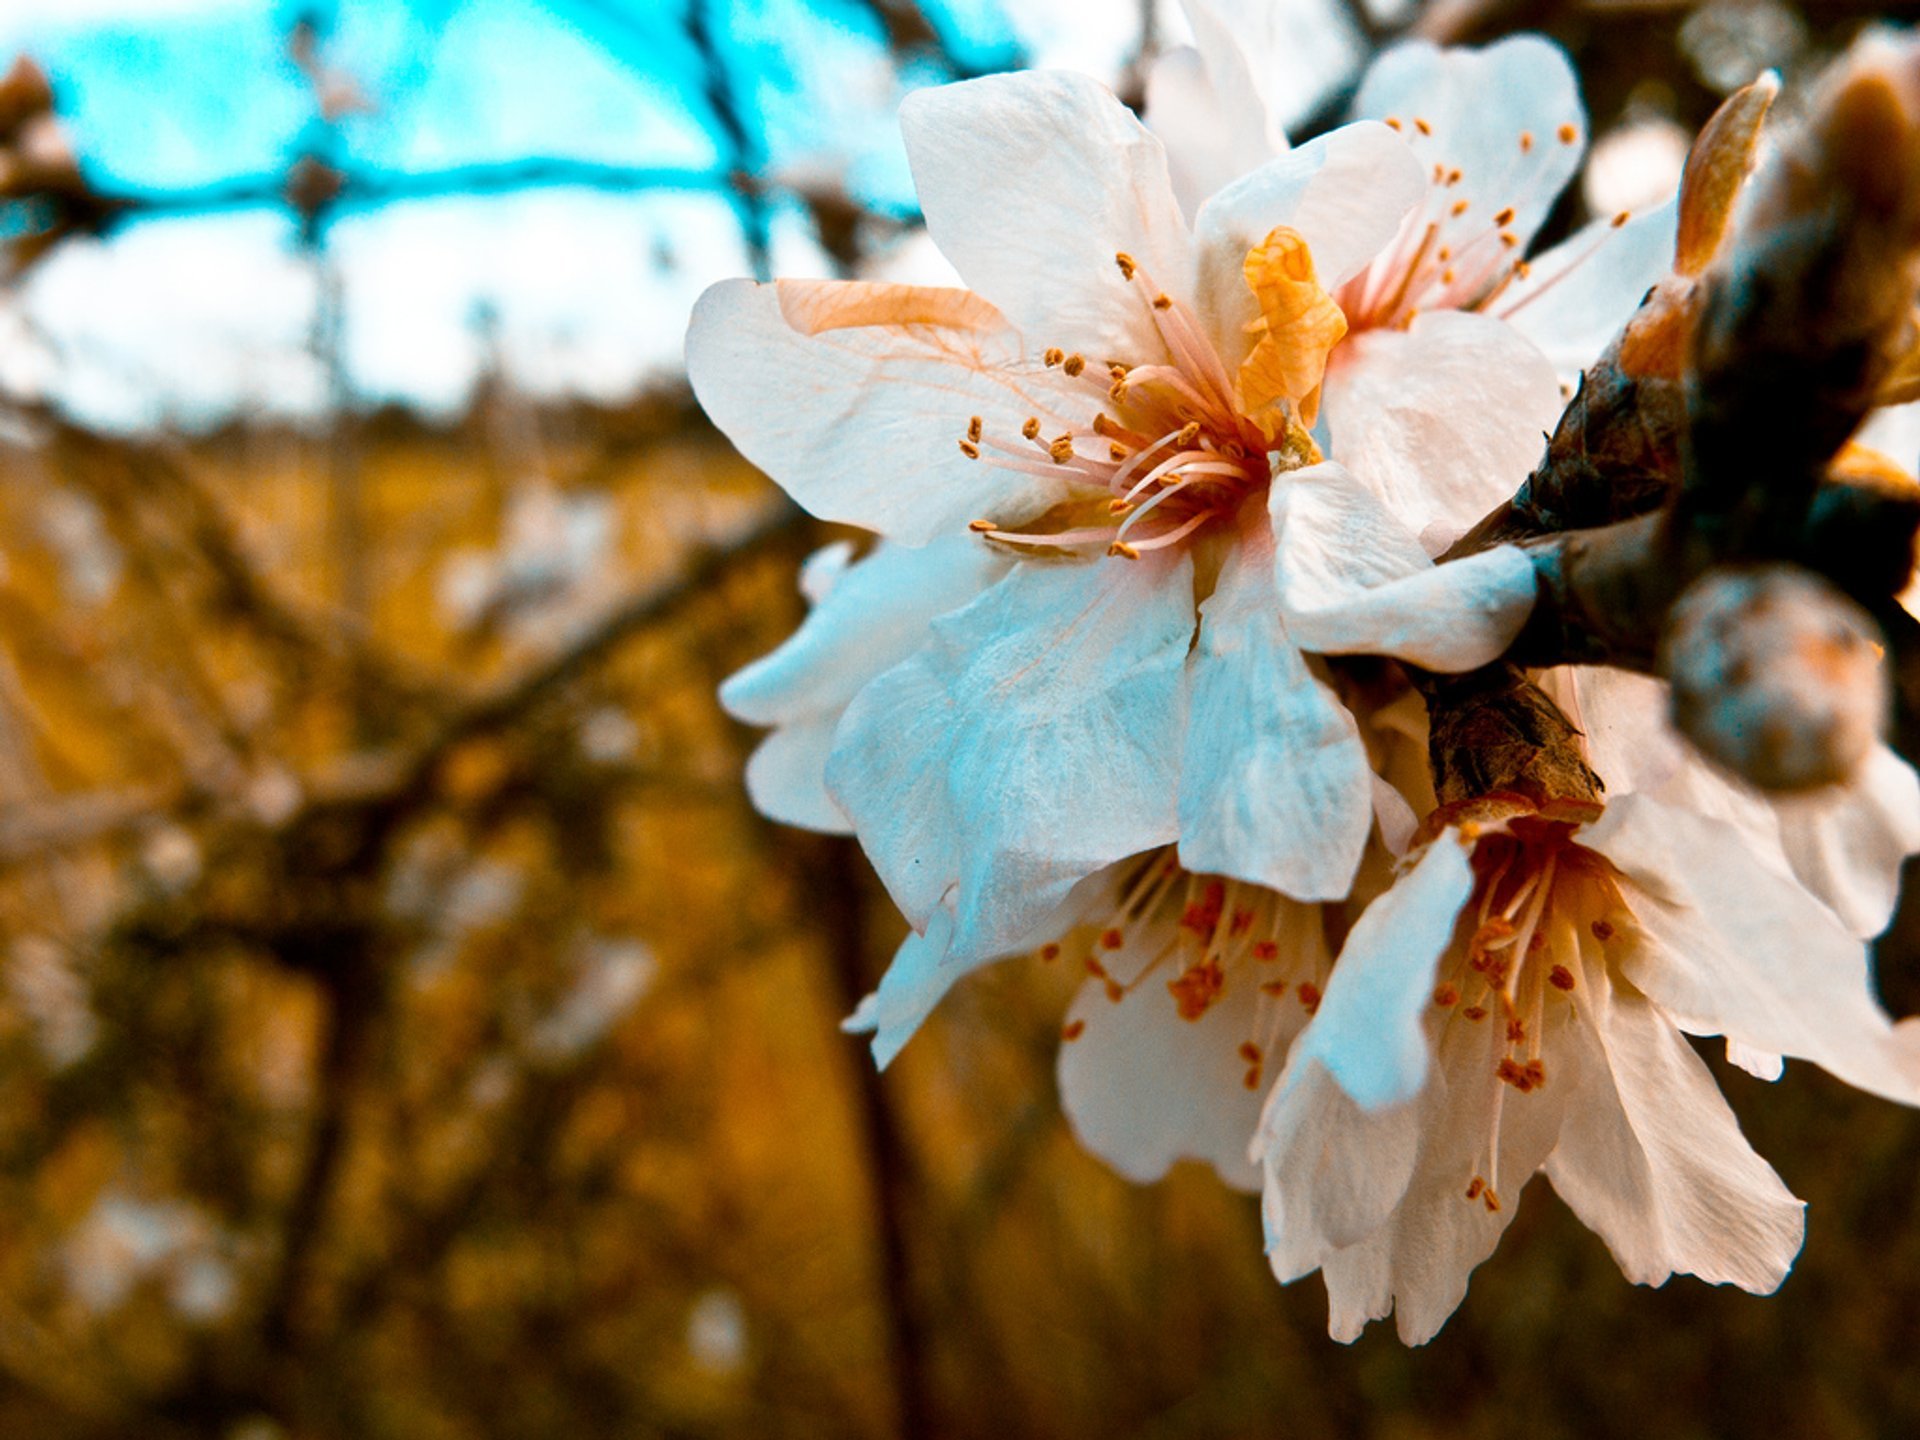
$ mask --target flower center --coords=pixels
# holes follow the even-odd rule
[[[1314,910],[1263,888],[1224,878],[1194,875],[1182,870],[1172,847],[1145,857],[1123,888],[1120,903],[1096,928],[1088,927],[1039,950],[1040,959],[1051,962],[1076,949],[1087,973],[1103,984],[1110,1003],[1163,1004],[1182,1022],[1198,1023],[1235,987],[1251,987],[1258,993],[1248,1033],[1233,1042],[1247,1090],[1260,1088],[1269,1058],[1283,1058],[1286,1043],[1317,1009],[1331,963]],[[1085,1018],[1070,1022],[1061,1033],[1069,1043],[1085,1034]]]
[[[1451,309],[1493,310],[1508,287],[1531,271],[1521,254],[1524,237],[1512,228],[1517,212],[1547,197],[1541,191],[1554,180],[1550,166],[1529,165],[1509,204],[1479,208],[1460,192],[1465,172],[1435,150],[1439,143],[1427,122],[1417,118],[1408,124],[1390,116],[1385,123],[1403,136],[1431,170],[1425,201],[1406,218],[1396,238],[1367,268],[1341,286],[1336,297],[1356,329],[1406,328],[1421,311]],[[1540,144],[1577,145],[1581,136],[1576,126],[1566,123],[1552,137],[1537,137],[1530,131],[1516,132],[1515,145],[1523,155]],[[1616,227],[1628,218],[1624,213],[1614,218]]]
[[[1607,861],[1573,842],[1574,826],[1520,819],[1509,833],[1483,835],[1476,843],[1473,859],[1476,883],[1462,929],[1442,961],[1432,1004],[1448,1012],[1443,1024],[1495,1025],[1490,1132],[1463,1193],[1491,1211],[1499,1210],[1499,1134],[1506,1092],[1528,1095],[1548,1083],[1541,1050],[1549,1024],[1571,1016],[1577,997],[1606,966],[1604,946],[1614,937],[1627,907]]]
[[[1249,496],[1266,489],[1277,470],[1298,468],[1322,458],[1308,432],[1328,351],[1346,331],[1339,309],[1317,283],[1304,240],[1283,226],[1248,254],[1244,274],[1263,312],[1248,328],[1258,338],[1235,378],[1189,307],[1159,288],[1130,254],[1116,254],[1115,263],[1145,306],[1164,348],[1164,357],[1140,365],[1112,359],[1094,363],[1081,353],[1048,348],[1041,361],[1084,389],[1091,413],[1032,415],[1018,438],[986,434],[981,417],[973,417],[959,446],[968,457],[1069,483],[1069,496],[1022,530],[1007,529],[990,519],[974,520],[971,529],[1000,544],[1041,550],[1102,546],[1108,555],[1130,558],[1179,544],[1212,521],[1231,518]]]

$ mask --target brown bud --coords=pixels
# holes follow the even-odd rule
[[[1881,735],[1889,710],[1889,683],[1877,629],[1865,611],[1825,581],[1805,570],[1783,565],[1712,571],[1688,589],[1671,611],[1658,666],[1671,685],[1673,723],[1708,757],[1766,791],[1793,791],[1843,782],[1855,775]]]

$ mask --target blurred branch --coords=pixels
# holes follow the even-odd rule
[[[728,195],[747,184],[757,196],[796,193],[775,181],[695,166],[633,166],[557,157],[537,157],[416,172],[344,169],[335,172],[338,189],[327,205],[334,212],[374,209],[397,203],[465,195],[489,195],[555,188],[587,189],[615,193],[662,192]],[[290,204],[288,177],[282,173],[267,173],[178,189],[106,185],[89,192],[99,206],[99,232],[134,219],[188,217],[241,210],[284,208]],[[905,206],[883,211],[889,219],[905,224],[917,218],[917,210]]]

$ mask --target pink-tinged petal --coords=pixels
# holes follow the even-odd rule
[[[1649,288],[1665,277],[1672,265],[1678,206],[1673,201],[1632,217],[1622,226],[1612,217],[1599,219],[1530,262],[1527,276],[1515,280],[1488,306],[1488,313],[1504,320],[1548,357],[1562,383],[1573,386],[1635,312]]]
[[[1503,1031],[1496,1025],[1455,1021],[1440,1023],[1434,1075],[1415,1103],[1422,1140],[1413,1176],[1391,1216],[1364,1239],[1327,1257],[1322,1266],[1330,1303],[1330,1334],[1345,1343],[1356,1339],[1366,1322],[1394,1310],[1400,1339],[1413,1346],[1431,1340],[1464,1297],[1472,1270],[1491,1254],[1518,1207],[1525,1186],[1554,1146],[1570,1096],[1551,1082],[1523,1095],[1493,1078],[1497,1060],[1506,1053]],[[1499,1166],[1492,1175],[1490,1140],[1497,1129]],[[1551,1053],[1557,1032],[1553,1021],[1542,1047]],[[1483,1182],[1473,1199],[1467,1194],[1472,1178]],[[1486,1201],[1488,1187],[1499,1197],[1495,1206]]]
[[[1277,477],[1269,498],[1277,545],[1276,572],[1283,620],[1294,641],[1310,653],[1389,655],[1442,671],[1465,671],[1498,658],[1519,634],[1538,595],[1531,561],[1515,547],[1503,546],[1439,566],[1432,565],[1418,541],[1381,501],[1337,464],[1330,462]]]
[[[1114,254],[1128,252],[1162,289],[1183,297],[1191,284],[1192,253],[1188,230],[1172,188],[1163,146],[1109,90],[1087,76],[1030,70],[915,91],[901,105],[900,122],[928,230],[971,287],[998,306],[1034,345],[1084,351],[1091,360],[1148,361],[1163,352],[1146,298],[1119,273]]]
[[[837,716],[867,682],[920,649],[930,638],[933,618],[966,605],[1006,574],[1011,562],[978,537],[963,530],[918,548],[882,542],[870,555],[830,576],[831,558],[811,560],[803,581],[819,592],[813,608],[798,630],[775,650],[732,675],[721,687],[720,698],[730,713],[753,724],[781,724],[800,717]]]
[[[934,620],[932,643],[861,690],[842,719],[826,780],[896,902],[916,927],[947,901],[958,916],[949,961],[962,964],[1003,952],[1080,879],[1121,858],[1174,840],[1179,755],[1187,703],[1185,663],[1194,631],[1191,560],[1158,552],[1134,561],[1023,563],[964,609]]]
[[[1407,330],[1372,330],[1353,336],[1336,350],[1327,371],[1322,409],[1333,455],[1434,551],[1442,550],[1514,493],[1543,455],[1546,434],[1556,423],[1564,401],[1552,365],[1532,344],[1502,322],[1480,315],[1455,311],[1419,315]]]
[[[1263,1221],[1268,1261],[1277,1279],[1287,1284],[1320,1267],[1336,1251],[1360,1243],[1385,1223],[1409,1185],[1420,1146],[1423,1107],[1414,1101],[1369,1111],[1350,1098],[1321,1064],[1295,1056],[1261,1116],[1255,1152],[1263,1167]]]
[[[1355,720],[1326,685],[1315,677],[1281,625],[1274,588],[1271,532],[1257,516],[1226,561],[1213,594],[1202,607],[1199,643],[1192,660],[1192,706],[1181,770],[1179,805],[1181,861],[1190,870],[1242,879],[1303,900],[1336,900],[1348,895],[1371,824],[1371,772]]]
[[[749,796],[758,812],[781,823],[822,833],[849,834],[852,827],[825,789],[824,769],[839,717],[838,713],[803,719],[784,724],[765,737],[750,757],[744,774]]]
[[[1629,1281],[1657,1286],[1676,1272],[1767,1294],[1783,1281],[1803,1241],[1804,1207],[1749,1145],[1705,1065],[1667,1018],[1633,990],[1602,986],[1590,991],[1585,1016],[1571,1026],[1556,1052],[1553,1082],[1573,1087],[1557,1146],[1544,1165],[1556,1190],[1586,1225],[1601,1236]]]
[[[1612,800],[1600,821],[1582,831],[1581,842],[1604,855],[1624,874],[1632,921],[1615,958],[1625,976],[1688,1032],[1731,1036],[1756,1049],[1814,1061],[1848,1083],[1905,1103],[1920,1103],[1920,1057],[1874,999],[1865,948],[1824,904],[1754,859],[1735,828],[1634,794]]]
[[[1460,178],[1442,186],[1449,204],[1462,198],[1470,204],[1469,215],[1490,217],[1509,208],[1515,213],[1503,226],[1524,240],[1532,235],[1580,164],[1587,131],[1575,76],[1563,49],[1536,36],[1516,36],[1482,49],[1441,49],[1425,41],[1405,42],[1382,53],[1365,74],[1352,112],[1357,118],[1397,120],[1430,174],[1437,165],[1443,179],[1457,169]]]
[[[1145,122],[1165,146],[1173,188],[1186,216],[1194,216],[1208,196],[1287,148],[1283,137],[1277,146],[1264,140],[1265,118],[1257,116],[1243,123],[1229,113],[1235,99],[1227,88],[1215,83],[1199,49],[1178,46],[1156,57],[1147,75]]]
[[[1911,767],[1885,746],[1878,746],[1854,782],[1813,796],[1776,799],[1782,844],[1798,879],[1831,906],[1857,937],[1872,938],[1886,928],[1899,898],[1902,867],[1906,858],[1920,851],[1920,782]]]
[[[1107,976],[1122,989],[1115,1000],[1104,979],[1084,984],[1070,1009],[1057,1064],[1062,1104],[1081,1144],[1129,1178],[1144,1183],[1159,1179],[1180,1158],[1210,1163],[1229,1185],[1249,1191],[1259,1188],[1259,1171],[1248,1154],[1271,1073],[1250,1064],[1242,1048],[1250,1043],[1277,1059],[1306,1018],[1298,1004],[1261,994],[1262,969],[1250,960],[1227,963],[1224,988],[1200,1015],[1187,1019],[1166,985],[1178,972],[1181,938],[1178,913],[1129,929],[1122,949],[1099,952]],[[1287,972],[1328,963],[1318,907],[1288,907],[1281,943],[1289,950]]]
[[[1297,1043],[1289,1065],[1321,1064],[1359,1105],[1373,1111],[1400,1103],[1418,1093],[1429,1072],[1429,1047],[1421,1021],[1431,1002],[1436,964],[1452,938],[1457,919],[1473,888],[1469,843],[1450,830],[1431,843],[1410,870],[1362,913],[1347,939],[1313,1021]]]
[[[1247,253],[1279,226],[1291,226],[1307,241],[1318,283],[1330,289],[1368,263],[1393,235],[1425,189],[1419,166],[1403,141],[1382,125],[1366,123],[1343,127],[1273,160],[1214,195],[1200,210],[1194,226],[1198,260],[1197,310],[1229,371],[1234,374],[1251,347],[1246,326],[1259,318],[1259,305],[1244,281],[1243,267]]]
[[[968,458],[958,445],[977,415],[987,436],[1019,444],[1020,428],[1028,416],[1054,417],[1062,405],[1081,403],[1063,394],[1061,373],[1028,361],[1021,340],[986,302],[966,291],[855,282],[811,281],[724,281],[707,290],[695,307],[686,345],[689,379],[706,412],[742,453],[810,511],[824,518],[867,527],[913,546],[965,528],[981,515],[1007,524],[1034,515],[1066,494],[1064,483]]]

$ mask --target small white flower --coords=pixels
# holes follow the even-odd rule
[[[1329,1289],[1332,1333],[1345,1340],[1393,1310],[1409,1344],[1430,1339],[1463,1297],[1470,1272],[1495,1246],[1529,1177],[1542,1169],[1573,1210],[1604,1239],[1629,1279],[1655,1285],[1677,1271],[1766,1293],[1783,1279],[1802,1240],[1801,1206],[1750,1148],[1685,1034],[1724,1035],[1746,1055],[1810,1058],[1850,1084],[1911,1104],[1920,1098],[1920,1064],[1906,1026],[1896,1028],[1873,998],[1864,948],[1827,908],[1753,854],[1741,829],[1638,795],[1621,796],[1591,825],[1544,821],[1521,802],[1445,826],[1388,894],[1367,909],[1344,945],[1317,1016],[1295,1045],[1265,1113],[1255,1151],[1265,1166],[1269,1258],[1282,1281],[1321,1269]]]

